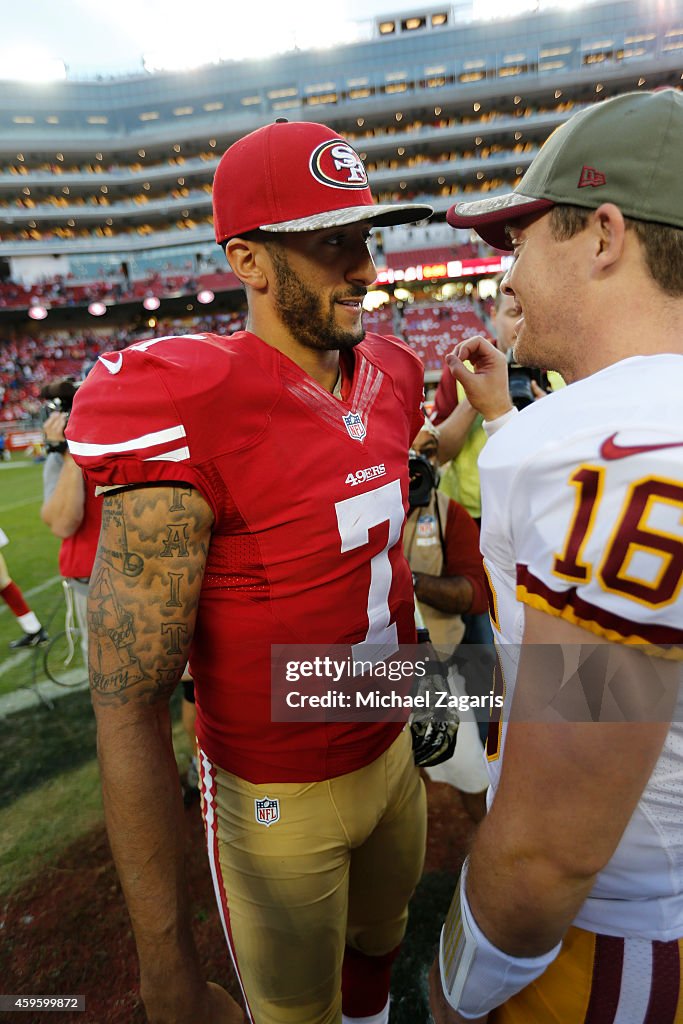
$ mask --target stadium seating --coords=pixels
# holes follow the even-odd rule
[[[453,303],[443,303],[439,305],[422,305],[405,308],[403,312],[403,335],[420,357],[427,371],[440,371],[443,367],[445,354],[457,343],[479,333],[489,337],[489,332],[469,301],[460,300]]]

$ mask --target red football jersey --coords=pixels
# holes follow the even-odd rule
[[[226,338],[210,334],[154,339],[102,357],[79,391],[68,429],[71,451],[90,479],[102,485],[184,481],[201,491],[215,515],[191,657],[198,713],[197,731],[201,747],[217,765],[252,782],[318,780],[352,771],[373,760],[389,746],[401,728],[401,723],[271,722],[271,644],[349,645],[358,643],[415,642],[412,578],[401,545],[408,490],[407,451],[424,420],[421,411],[423,368],[416,356],[399,340],[368,335],[342,368],[342,398],[334,397],[283,354],[246,331]]]

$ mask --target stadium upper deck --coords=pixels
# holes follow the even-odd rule
[[[547,10],[506,20],[464,24],[456,20],[456,9],[446,4],[377,20],[375,38],[331,50],[290,53],[260,61],[228,61],[190,72],[156,73],[103,81],[67,82],[42,86],[5,82],[0,93],[0,257],[9,260],[13,278],[29,280],[42,274],[71,273],[81,277],[139,257],[141,264],[211,253],[210,186],[218,156],[235,138],[279,116],[324,121],[356,141],[377,196],[428,196],[440,219],[457,194],[510,187],[521,175],[541,142],[576,106],[632,89],[681,84],[683,58],[683,0],[619,0],[586,5],[572,12]],[[384,232],[384,250],[420,247],[419,232],[407,244],[401,233]]]

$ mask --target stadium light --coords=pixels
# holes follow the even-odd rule
[[[99,317],[103,315],[107,312],[107,308],[104,302],[96,301],[89,304],[88,308],[88,312],[93,316]]]
[[[215,297],[214,292],[208,289],[200,291],[197,295],[197,301],[202,304],[208,304],[212,302]]]
[[[386,303],[390,302],[390,295],[385,291],[379,290],[375,290],[367,293],[364,298],[363,303],[363,309],[369,311],[376,309]]]
[[[40,321],[45,319],[48,314],[48,310],[44,307],[40,305],[34,305],[29,308],[28,313],[29,318]]]
[[[160,300],[158,297],[150,295],[151,296],[146,296],[143,300],[143,307],[148,311],[153,311],[159,308],[160,304]]]

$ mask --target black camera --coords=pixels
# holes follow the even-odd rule
[[[69,378],[51,382],[41,387],[40,397],[46,400],[46,404],[42,411],[43,422],[54,412],[64,412],[68,415],[71,411],[74,398],[77,392],[80,382]]]
[[[522,366],[515,362],[508,362],[508,383],[510,397],[514,406],[520,410],[524,408],[535,401],[535,396],[530,383],[534,380],[540,388],[547,392],[551,389],[546,371],[534,368]]]
[[[409,471],[409,491],[408,498],[410,511],[419,507],[428,506],[432,492],[438,484],[438,473],[427,457],[411,449],[409,453],[408,467]]]

